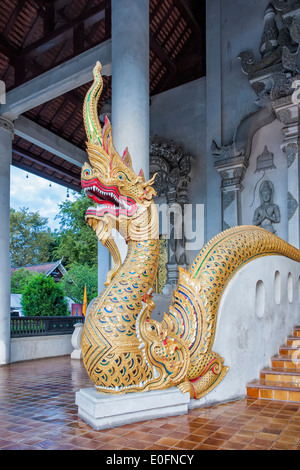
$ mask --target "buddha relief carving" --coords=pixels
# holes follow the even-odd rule
[[[255,211],[253,220],[253,224],[261,227],[273,233],[276,233],[272,223],[280,223],[280,210],[278,206],[273,202],[274,192],[274,187],[272,182],[266,179],[260,186],[259,192],[261,204]]]

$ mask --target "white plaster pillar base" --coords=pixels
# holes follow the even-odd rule
[[[78,405],[78,416],[90,425],[97,430],[120,426],[131,423],[156,418],[180,415],[187,413],[190,401],[190,397],[189,393],[183,394],[178,388],[174,387],[166,390],[136,393],[131,393],[123,395],[108,395],[100,393],[94,388],[82,389],[76,393],[76,405]]]
[[[78,360],[82,359],[82,352],[83,351],[79,350],[76,349],[72,351],[71,355],[71,359],[78,359]]]

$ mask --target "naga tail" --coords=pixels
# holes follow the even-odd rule
[[[178,335],[187,341],[192,358],[207,353],[212,347],[215,335],[217,313],[222,295],[229,282],[239,269],[252,260],[261,256],[276,255],[281,255],[300,262],[300,251],[280,238],[264,229],[254,226],[239,226],[221,232],[208,243],[201,250],[188,271],[179,268],[179,279],[177,288],[174,292],[169,312],[163,320],[167,325],[169,331]]]

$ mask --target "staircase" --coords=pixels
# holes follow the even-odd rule
[[[286,345],[279,348],[279,354],[271,357],[271,367],[261,370],[260,375],[260,379],[250,382],[247,386],[247,397],[274,400],[279,400],[291,402],[300,402],[300,326],[294,328],[293,332],[293,336],[288,337]]]

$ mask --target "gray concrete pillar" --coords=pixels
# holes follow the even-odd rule
[[[149,134],[150,130],[149,123],[149,0],[111,0],[112,11],[112,123],[114,146],[121,155],[127,146],[132,158],[134,171],[138,173],[142,167],[146,179],[149,175]]]
[[[220,183],[218,174],[214,166],[214,162],[211,149],[212,141],[216,141],[218,145],[223,145],[222,138],[222,46],[223,42],[222,33],[222,0],[206,0],[206,42],[207,46],[206,77],[206,92],[207,114],[206,112],[207,123],[206,127],[207,133],[206,149],[207,154],[206,165],[206,182],[207,200],[205,210],[206,231],[205,242],[207,242],[222,230],[222,220]]]
[[[121,156],[127,147],[132,158],[133,168],[137,174],[142,169],[147,180],[149,176],[149,135],[150,131],[149,104],[149,0],[112,0],[111,4],[112,28],[112,126],[114,145]],[[127,247],[123,238],[117,234],[116,241],[122,260],[126,257]]]
[[[12,152],[13,124],[7,119],[0,117],[0,364],[6,364],[10,362],[10,272],[10,185],[10,168],[12,157]]]

